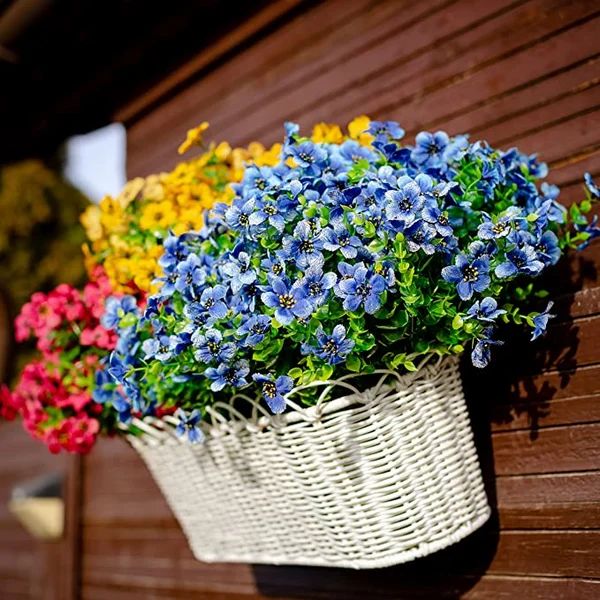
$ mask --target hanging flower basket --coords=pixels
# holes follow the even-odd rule
[[[402,376],[390,371],[377,371],[369,376],[374,385],[361,392],[359,386],[366,376],[348,376],[332,382],[314,384],[323,388],[316,406],[305,409],[288,400],[290,411],[278,416],[269,415],[257,402],[241,397],[210,409],[211,424],[205,427],[206,442],[193,446],[176,435],[172,417],[135,422],[145,433],[128,439],[143,458],[184,530],[196,558],[205,561],[314,565],[359,568],[387,567],[430,554],[460,540],[482,525],[490,515],[464,398],[457,359],[448,359],[421,369],[418,373]],[[341,390],[344,395],[332,401],[324,401]]]

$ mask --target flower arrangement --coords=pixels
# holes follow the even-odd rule
[[[71,452],[84,453],[89,451],[101,430],[109,430],[114,420],[113,415],[93,400],[94,377],[101,360],[116,346],[116,334],[102,326],[100,319],[104,311],[104,301],[112,292],[104,273],[97,269],[93,280],[80,291],[64,283],[47,294],[37,292],[23,307],[15,322],[17,341],[35,338],[39,357],[25,366],[13,392],[4,386],[0,391],[0,415],[7,419],[13,419],[18,414],[22,416],[25,428],[34,437],[46,443],[52,453],[64,449]]]
[[[514,149],[501,151],[463,136],[450,137],[443,132],[418,134],[413,145],[402,144],[404,132],[397,123],[371,121],[362,116],[350,124],[348,137],[337,126],[318,125],[310,138],[301,137],[297,125],[287,124],[279,163],[266,166],[248,165],[240,182],[232,185],[232,202],[220,203],[207,212],[202,229],[167,236],[159,263],[162,273],[144,309],[131,297],[122,298],[112,321],[120,341],[101,373],[98,397],[116,406],[122,421],[129,422],[131,411],[178,410],[179,430],[195,442],[203,438],[199,426],[205,408],[240,392],[261,398],[274,414],[286,410],[285,396],[292,388],[356,373],[369,374],[379,368],[416,371],[420,360],[429,355],[457,355],[469,350],[474,366],[486,366],[505,326],[529,326],[533,340],[545,332],[553,303],[539,304],[548,293],[539,286],[539,275],[556,263],[566,248],[581,248],[600,233],[595,221],[585,218],[599,192],[588,176],[586,199],[567,210],[557,200],[559,189],[542,181],[548,168]],[[301,391],[301,399],[309,405],[317,400],[313,387]]]
[[[468,350],[475,367],[486,367],[505,327],[527,326],[533,340],[543,333],[552,314],[538,276],[556,263],[566,248],[583,248],[600,233],[595,220],[586,217],[600,193],[586,174],[586,198],[568,210],[558,202],[559,189],[545,182],[546,166],[514,149],[501,151],[463,136],[450,137],[442,132],[418,134],[413,145],[401,143],[405,132],[397,123],[372,121],[363,116],[351,121],[345,134],[338,125],[317,124],[310,138],[302,137],[297,126],[287,123],[284,142],[267,150],[256,142],[244,150],[211,144],[200,156],[176,167],[172,172],[133,180],[116,199],[108,197],[81,217],[92,245],[86,249],[91,281],[81,292],[63,284],[49,294],[35,294],[17,319],[17,338],[35,337],[41,357],[26,367],[14,392],[2,391],[0,415],[9,418],[22,413],[27,429],[54,450],[88,451],[99,431],[114,431],[116,421],[130,425],[134,416],[177,414],[179,433],[199,442],[205,409],[238,393],[261,400],[275,415],[286,410],[286,395],[301,386],[300,399],[309,406],[318,398],[312,383],[378,370],[415,371],[427,356],[459,355]],[[180,152],[201,144],[206,123],[189,132]]]
[[[229,203],[234,195],[228,184],[240,180],[245,162],[250,160],[259,165],[271,165],[279,162],[279,144],[267,151],[261,144],[253,143],[247,149],[237,148],[233,149],[225,142],[204,147],[202,136],[209,124],[204,123],[188,132],[187,140],[179,148],[180,153],[185,153],[195,145],[205,149],[200,156],[179,164],[170,172],[135,178],[127,184],[116,198],[105,196],[98,205],[90,205],[81,218],[91,244],[83,248],[91,268],[98,264],[103,266],[114,290],[125,293],[146,293],[154,289],[152,282],[163,273],[158,261],[163,252],[162,241],[170,229],[177,234],[202,228],[204,210],[219,202]]]

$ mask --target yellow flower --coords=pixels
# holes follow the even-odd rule
[[[282,144],[276,142],[268,151],[259,143],[254,142],[248,145],[248,149],[252,157],[254,163],[258,166],[275,166],[280,163],[281,158]],[[253,147],[255,145],[260,147],[260,151],[257,152]]]
[[[214,150],[217,159],[221,162],[225,162],[230,155],[232,151],[231,146],[226,142],[220,142]]]
[[[355,118],[348,125],[348,131],[350,138],[358,141],[361,145],[370,146],[374,138],[372,135],[366,132],[371,122],[368,116],[363,115]]]
[[[99,203],[99,207],[101,211],[100,220],[101,224],[107,231],[123,233],[127,230],[127,217],[124,212],[122,204],[117,200],[109,196],[105,196]]]
[[[174,209],[171,201],[165,200],[161,202],[148,204],[144,209],[138,225],[143,229],[153,231],[159,229],[164,230],[171,226],[177,219],[177,214]]]
[[[335,124],[329,124],[322,122],[314,126],[312,134],[312,141],[317,143],[322,142],[326,143],[341,144],[345,139],[339,126]]]
[[[208,122],[204,121],[198,126],[188,131],[186,136],[186,140],[179,146],[178,151],[179,154],[183,154],[189,150],[193,145],[200,145],[202,141],[203,133],[209,126]]]
[[[88,237],[91,242],[96,242],[102,239],[104,234],[101,222],[102,210],[96,205],[89,205],[79,218],[81,223],[85,229]]]

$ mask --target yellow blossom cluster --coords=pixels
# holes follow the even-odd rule
[[[261,166],[274,166],[280,162],[282,144],[275,144],[269,149],[254,141],[246,148],[232,148],[226,141],[217,145],[212,144],[199,156],[179,164],[171,171],[129,181],[119,195],[114,198],[107,195],[98,205],[91,205],[80,217],[90,242],[83,247],[88,270],[99,264],[103,265],[115,291],[128,293],[151,292],[155,289],[153,281],[162,274],[158,261],[163,251],[162,242],[169,231],[179,234],[202,228],[205,210],[220,202],[230,203],[234,194],[230,184],[241,181],[246,163]],[[320,123],[313,128],[312,139],[317,142],[340,143],[349,138],[368,146],[374,138],[365,132],[370,120],[362,115],[348,125],[348,136],[344,135],[339,125]],[[204,122],[188,132],[186,138],[179,148],[179,153],[183,154],[195,146],[202,146],[204,133],[209,125]]]

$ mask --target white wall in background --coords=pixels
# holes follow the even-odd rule
[[[65,177],[92,200],[97,202],[105,195],[115,195],[120,192],[126,181],[126,132],[124,127],[117,122],[84,135],[73,136],[66,142],[66,160],[64,172]]]

